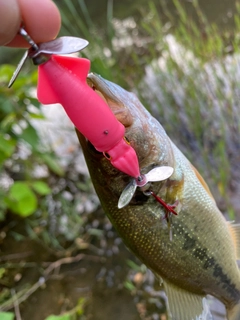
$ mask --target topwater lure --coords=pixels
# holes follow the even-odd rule
[[[25,53],[11,79],[9,85],[11,87],[18,75],[27,58],[31,58],[34,64],[38,66],[38,70],[39,74],[37,92],[38,99],[41,103],[46,104],[60,103],[64,108],[71,121],[80,132],[91,142],[95,149],[104,154],[114,167],[133,178],[123,191],[119,200],[118,207],[122,208],[130,202],[138,186],[144,192],[147,190],[150,182],[165,180],[171,176],[174,168],[165,166],[161,167],[156,167],[146,174],[141,175],[137,156],[135,151],[125,137],[125,127],[117,119],[105,101],[87,85],[86,79],[90,68],[90,61],[84,58],[68,57],[60,55],[73,53],[82,50],[88,45],[88,41],[80,38],[72,37],[61,37],[49,42],[38,44],[34,42],[22,27],[19,32],[28,42],[32,47]],[[169,206],[151,192],[157,201],[163,205],[168,212],[177,213],[173,210],[174,206]]]

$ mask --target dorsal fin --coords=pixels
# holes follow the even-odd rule
[[[213,200],[215,203],[215,200],[207,184],[204,179],[195,167],[191,164],[191,166],[196,176],[206,191]]]
[[[240,260],[240,224],[236,224],[229,222],[228,223],[228,227],[234,243],[234,245],[236,257],[237,260]]]

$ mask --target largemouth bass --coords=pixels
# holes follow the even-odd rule
[[[79,138],[95,189],[105,212],[128,248],[149,268],[162,279],[168,299],[170,319],[181,320],[211,319],[206,314],[205,301],[204,297],[209,294],[217,298],[225,304],[229,320],[240,320],[240,274],[236,261],[239,256],[239,226],[227,222],[217,207],[215,202],[207,185],[198,172],[170,139],[158,121],[150,115],[134,94],[126,91],[117,85],[93,74],[88,74],[88,83],[107,103],[119,121],[125,126],[127,138],[137,153],[142,175],[159,166],[169,166],[175,169],[172,176],[164,181],[151,183],[151,190],[159,197],[169,204],[179,203],[176,208],[177,215],[170,216],[166,219],[166,209],[157,202],[155,198],[137,189],[129,204],[121,209],[117,208],[119,197],[131,178],[125,174],[117,170],[78,132]],[[171,240],[169,235],[171,231]]]

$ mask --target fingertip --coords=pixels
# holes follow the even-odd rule
[[[21,15],[19,6],[17,0],[0,0],[0,45],[4,45],[11,41],[17,33],[19,29],[19,27],[21,23]]]
[[[56,37],[60,29],[61,23],[61,18],[60,13],[57,7],[53,1],[49,0],[20,0],[20,6],[24,23],[26,29],[34,40],[37,43],[50,41]]]
[[[53,1],[49,0],[19,0],[19,3],[24,27],[31,37],[36,43],[46,42],[51,40],[55,38],[59,32],[61,25],[61,18],[60,13],[57,7]],[[7,45],[17,47],[27,47],[29,46],[26,42],[21,36],[18,35]]]

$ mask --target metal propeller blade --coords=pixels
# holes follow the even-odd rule
[[[82,50],[90,43],[86,40],[81,38],[68,36],[58,38],[48,42],[37,44],[35,43],[24,29],[25,28],[20,28],[19,32],[31,46],[25,53],[18,65],[8,85],[9,89],[12,86],[23,66],[27,58],[31,58],[36,66],[48,60],[52,54],[69,54],[77,52]]]
[[[26,51],[23,56],[19,63],[10,80],[8,86],[9,89],[13,84],[18,76],[18,75],[20,72],[24,64],[28,57],[28,51]]]
[[[168,166],[162,166],[160,167],[156,167],[149,171],[146,175],[147,181],[150,182],[162,181],[165,180],[170,177],[173,173],[174,169],[172,167]]]
[[[162,166],[160,167],[156,167],[151,170],[146,174],[142,175],[142,179],[132,179],[130,183],[125,187],[119,199],[118,204],[118,208],[120,209],[128,205],[132,198],[135,192],[137,187],[141,188],[145,186],[147,183],[152,182],[162,181],[167,179],[172,175],[174,170],[172,167],[168,166]],[[142,182],[144,179],[144,185]]]
[[[134,179],[132,179],[130,183],[126,186],[121,194],[121,195],[118,202],[118,208],[120,209],[126,206],[131,200],[136,190],[137,186],[136,180]]]
[[[78,52],[84,49],[89,43],[87,40],[81,38],[68,36],[64,36],[66,37],[61,37],[51,41],[39,44],[38,45],[38,50],[36,51],[30,49],[29,52],[29,58],[33,58],[41,54],[46,54],[50,55],[55,54],[69,54],[73,53]]]

